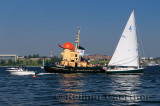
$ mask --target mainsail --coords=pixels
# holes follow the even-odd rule
[[[120,39],[116,49],[110,62],[109,61],[109,66],[137,66],[137,67],[139,66],[138,49],[137,39],[136,32],[135,19],[134,15],[134,11],[132,11],[132,12],[129,19],[123,32]]]

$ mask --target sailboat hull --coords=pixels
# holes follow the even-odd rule
[[[106,73],[109,74],[143,74],[144,70],[142,67],[141,69],[137,69],[129,70],[106,70]]]

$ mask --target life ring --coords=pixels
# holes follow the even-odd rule
[[[72,63],[69,63],[69,66],[72,66]]]
[[[104,69],[102,70],[107,70],[107,68],[105,67],[101,67]]]

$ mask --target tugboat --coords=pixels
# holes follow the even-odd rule
[[[63,52],[61,53],[62,57],[62,60],[60,64],[45,64],[44,69],[47,71],[45,72],[56,73],[105,73],[105,69],[104,71],[103,67],[99,66],[94,66],[85,60],[83,57],[85,49],[79,45],[79,38],[80,32],[80,28],[78,28],[78,32],[77,37],[75,43],[76,43],[75,50],[73,44],[69,42],[65,43],[62,47],[59,43],[59,47],[63,48]]]

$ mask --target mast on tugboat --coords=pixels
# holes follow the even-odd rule
[[[78,27],[78,32],[77,37],[75,43],[76,43],[75,50],[76,52],[78,48],[79,50],[79,39],[80,31],[80,27]]]

